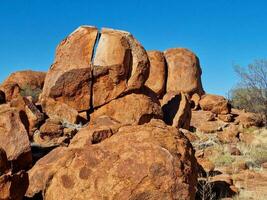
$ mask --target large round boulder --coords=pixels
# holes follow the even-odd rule
[[[183,48],[173,48],[165,51],[164,53],[168,68],[167,91],[168,92],[174,91],[175,92],[183,92],[191,95],[194,93],[203,94],[204,92],[202,87],[201,78],[201,70],[198,57],[195,54],[188,50]]]
[[[93,62],[94,66],[93,71],[93,77],[94,81],[93,86],[93,106],[98,107],[107,103],[114,99],[118,98],[119,96],[128,91],[136,89],[140,89],[144,84],[148,76],[149,70],[149,62],[147,54],[145,50],[137,40],[128,32],[104,28],[103,27]]]
[[[211,111],[212,113],[219,114],[227,114],[231,112],[231,106],[227,99],[226,99],[222,96],[210,94],[206,94],[202,96],[199,102],[201,109],[205,111]]]
[[[40,192],[43,192],[44,199],[66,199],[64,200],[73,199],[130,199],[134,200],[141,199],[167,199],[189,199],[193,200],[195,197],[195,188],[197,181],[196,160],[194,156],[194,151],[188,139],[176,129],[166,125],[161,121],[152,120],[152,122],[144,125],[130,126],[123,127],[114,135],[98,144],[87,146],[83,148],[57,148],[36,163],[36,164],[29,172],[30,185],[27,192],[27,196],[31,197]]]
[[[63,103],[72,108],[78,111],[82,111],[90,109],[91,94],[92,76],[91,68],[92,66],[91,59],[93,55],[94,46],[97,38],[98,32],[97,27],[83,26],[77,29],[59,44],[56,50],[56,55],[54,63],[50,68],[47,74],[44,85],[43,91],[41,96],[42,104],[45,105],[48,98],[50,98],[58,102]],[[45,111],[47,107],[43,106]]]

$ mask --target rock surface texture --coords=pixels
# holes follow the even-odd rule
[[[165,92],[166,86],[167,71],[167,67],[164,55],[162,52],[158,51],[149,51],[147,52],[150,63],[150,69],[149,76],[145,84],[145,85],[157,94],[158,98],[162,98]]]
[[[59,148],[49,154],[40,160],[29,172],[30,184],[27,195],[32,196],[38,192],[43,191],[44,199],[97,199],[101,198],[116,199],[194,199],[196,180],[196,161],[193,155],[194,153],[192,147],[186,138],[174,128],[167,126],[162,121],[152,121],[151,123],[139,126],[126,126],[121,128],[115,135],[99,144],[85,147],[81,149],[73,148]],[[46,184],[49,180],[50,184]]]
[[[200,95],[204,93],[202,86],[201,79],[201,70],[198,58],[190,51],[186,49],[180,48],[176,48],[172,49],[167,49],[164,53],[168,68],[167,91],[168,92],[174,91],[177,92],[182,92],[190,94],[196,93],[200,94]]]
[[[135,40],[131,34],[127,32],[103,28],[101,34],[101,35],[96,52],[94,59],[94,64],[93,75],[94,79],[93,90],[93,106],[98,107],[109,102],[114,99],[115,99],[124,93],[130,90],[139,89],[143,86],[148,76],[149,70],[149,61],[146,52],[139,42]]]
[[[77,29],[70,35],[59,44],[56,51],[56,55],[54,63],[50,68],[47,74],[41,98],[44,105],[46,100],[50,98],[58,102],[61,102],[65,104],[78,111],[81,111],[90,109],[91,94],[92,76],[92,66],[91,59],[93,55],[93,51],[97,37],[98,31],[95,27],[82,26]],[[44,107],[46,111],[46,107],[44,106]]]
[[[20,71],[13,73],[5,80],[4,81],[0,87],[0,91],[1,89],[5,94],[7,102],[8,101],[10,101],[20,93],[23,92],[31,92],[35,93],[40,92],[43,87],[46,74],[45,72],[40,72],[28,70],[24,71]]]
[[[267,161],[261,158],[262,145],[266,133],[253,129],[262,125],[262,118],[256,114],[234,109],[224,97],[205,93],[201,81],[201,70],[198,57],[189,50],[182,48],[169,49],[163,52],[157,51],[146,51],[130,32],[104,28],[100,30],[91,26],[81,26],[68,36],[58,45],[54,62],[47,73],[42,72],[24,71],[13,73],[0,86],[0,199],[23,199],[66,200],[70,199],[89,200],[191,200],[205,199],[202,194],[210,194],[216,199],[230,197],[239,192],[234,183],[237,180],[230,176],[237,171],[248,171],[253,164],[234,159],[255,153],[249,158],[265,170]],[[247,151],[248,146],[252,151]]]
[[[31,166],[32,158],[31,152],[30,143],[27,132],[24,126],[21,121],[19,114],[17,110],[6,105],[1,105],[0,108],[0,148],[4,149],[7,155],[8,160],[11,161],[13,166],[15,170],[24,169],[26,169]]]

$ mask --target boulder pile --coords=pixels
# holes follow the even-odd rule
[[[256,114],[235,110],[224,97],[204,93],[201,81],[201,69],[198,57],[189,50],[182,48],[175,48],[164,51],[148,51],[128,32],[104,28],[100,31],[94,26],[81,26],[72,33],[58,45],[54,62],[48,72],[22,71],[11,74],[0,86],[0,199],[96,199],[129,199],[133,200],[146,199],[195,199],[199,167],[190,138],[195,138],[190,131],[197,129],[209,133],[220,130],[232,124],[241,124],[245,126],[260,125],[261,121]]]

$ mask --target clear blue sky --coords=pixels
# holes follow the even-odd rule
[[[92,1],[88,0],[61,0],[0,0],[0,82],[12,72],[17,70],[28,69],[46,71],[53,62],[56,45],[65,37],[80,25],[88,24],[100,27],[108,27],[130,31],[148,50],[153,49],[163,50],[173,47],[186,47],[195,52],[200,58],[203,73],[202,79],[205,90],[209,93],[215,93],[223,95],[236,84],[238,80],[232,68],[233,64],[246,65],[259,58],[267,58],[267,1],[263,0],[169,0],[162,1],[156,0],[123,0],[119,1],[111,0]]]

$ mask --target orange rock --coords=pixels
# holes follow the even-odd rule
[[[38,129],[40,125],[44,120],[45,117],[43,113],[40,112],[32,101],[29,97],[23,97],[20,95],[16,96],[18,97],[12,99],[9,106],[14,107],[19,110],[18,111],[20,115],[21,120],[25,127],[27,131],[30,138],[31,138],[34,132]]]
[[[165,92],[167,71],[166,61],[165,60],[164,55],[162,52],[158,51],[147,51],[148,56],[150,63],[150,71],[149,76],[145,84],[146,86],[152,90],[157,94],[158,98],[162,98]]]
[[[198,164],[203,168],[206,173],[210,173],[210,172],[214,171],[215,167],[214,163],[209,160],[209,159],[198,157],[197,160]]]
[[[224,123],[220,121],[215,121],[215,115],[209,111],[205,111],[199,110],[197,111],[192,111],[192,117],[190,122],[190,126],[191,126],[202,132],[207,133],[213,133],[219,131],[221,131],[223,126],[224,126]]]
[[[197,110],[199,107],[200,96],[196,93],[194,93],[191,97],[190,99],[193,105],[192,106],[193,110]]]
[[[22,123],[20,119],[19,112],[14,108],[12,108],[4,104],[5,105],[0,105],[0,148],[4,149],[7,155],[8,160],[12,162],[12,166],[14,170],[23,169],[27,169],[30,165],[31,167],[32,158],[30,144],[27,132]]]
[[[224,97],[216,95],[208,94],[204,94],[206,95],[201,96],[201,100],[199,102],[201,109],[206,111],[210,111],[216,114],[226,114],[230,113],[231,107],[228,101]]]
[[[255,113],[245,112],[241,112],[237,118],[236,116],[236,122],[237,122],[247,128],[251,126],[258,126],[256,127],[262,126],[263,121],[261,116]]]
[[[218,114],[218,119],[219,119],[225,122],[232,122],[233,120],[233,115],[232,114],[228,114],[222,115],[224,114]]]
[[[240,133],[237,126],[232,124],[233,125],[231,125],[224,130],[223,131],[223,132],[218,134],[217,136],[220,141],[224,143],[235,143],[239,141],[239,133]]]
[[[130,90],[136,89],[140,89],[144,84],[148,76],[149,70],[149,62],[148,57],[146,52],[139,42],[128,32],[109,29],[103,28],[94,59],[93,78],[94,76],[93,91],[93,106],[98,107],[107,103],[112,100],[117,98],[124,93]]]
[[[145,197],[157,199],[195,199],[195,188],[197,181],[196,161],[194,157],[194,152],[188,140],[173,127],[166,126],[163,122],[154,120],[148,124],[136,126],[126,126],[121,128],[116,134],[96,145],[92,145],[81,148],[57,148],[41,159],[36,164],[29,172],[30,184],[26,196],[31,197],[42,191],[45,199],[93,199],[109,198],[112,199],[139,199]]]
[[[10,101],[19,94],[21,90],[27,90],[32,91],[32,93],[39,91],[40,92],[41,91],[43,87],[46,74],[47,73],[28,70],[24,71],[19,71],[11,74],[3,83],[0,88],[5,94],[6,98],[8,102]]]
[[[190,142],[192,142],[196,141],[200,139],[197,135],[193,133],[188,130],[180,128],[179,131],[180,131],[188,138]]]
[[[160,107],[158,103],[157,102],[153,102],[151,98],[143,94],[137,94],[134,93],[130,94],[114,100],[103,106],[99,108],[92,113],[90,117],[90,123],[94,123],[94,121],[98,118],[103,115],[105,115],[123,124],[143,124],[148,122],[153,118],[162,118],[162,112]]]
[[[42,106],[44,111],[49,117],[49,118],[62,121],[62,122],[66,121],[73,124],[78,123],[79,115],[77,111],[77,110],[74,109],[66,104],[59,102],[56,101],[50,98],[47,98],[43,103],[42,101]]]
[[[163,100],[161,104],[163,112],[164,120],[166,124],[171,125],[179,129],[180,128],[189,129],[190,127],[191,113],[191,109],[189,101],[185,94],[181,93],[181,94],[173,92],[168,92],[170,93],[165,94],[163,98]]]
[[[180,48],[172,48],[174,49],[169,49],[164,52],[164,53],[168,68],[167,91],[168,92],[172,91],[179,92],[189,93],[190,94],[197,93],[201,95],[204,93],[202,86],[201,79],[201,69],[199,63],[199,61],[195,54],[194,54],[190,51],[186,49]]]
[[[91,59],[93,55],[93,51],[98,32],[97,28],[93,27],[86,26],[82,26],[77,29],[59,44],[56,50],[56,57],[54,63],[49,70],[46,77],[43,90],[41,97],[43,103],[46,103],[46,99],[51,98],[57,102],[60,102],[65,104],[71,108],[78,111],[82,111],[90,109],[91,93],[92,78]]]

